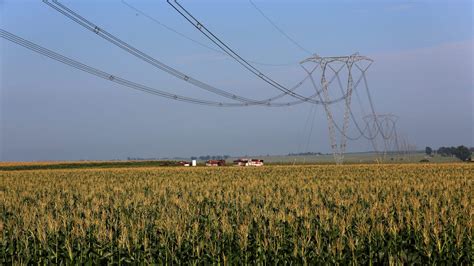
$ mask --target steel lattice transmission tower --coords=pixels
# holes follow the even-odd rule
[[[351,106],[352,93],[363,78],[365,86],[367,86],[365,74],[374,60],[356,53],[349,56],[323,57],[315,55],[299,63],[309,76],[312,84],[319,98],[322,103],[327,116],[328,125],[330,142],[336,164],[342,164],[347,144],[347,135],[350,117],[352,115]],[[335,98],[334,93],[341,93],[344,98],[343,116],[342,127],[337,124],[334,113],[331,107],[331,100]],[[315,82],[314,73],[308,65],[315,65],[320,68],[320,82]],[[335,86],[330,87],[334,82],[339,86],[340,92],[336,92],[332,91]],[[345,78],[343,83],[342,74],[345,73]],[[339,134],[339,141],[337,136]]]

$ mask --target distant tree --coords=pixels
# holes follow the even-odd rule
[[[429,146],[425,148],[425,153],[429,156],[431,156],[433,151],[431,147],[430,148]]]
[[[462,145],[461,146],[455,147],[440,147],[437,152],[439,154],[442,156],[453,156],[463,161],[465,161],[470,160],[471,156],[471,151],[466,147]]]
[[[453,147],[440,147],[437,152],[439,154],[442,156],[452,156],[454,155],[453,152],[455,148]]]
[[[471,153],[469,149],[467,147],[463,146],[458,146],[454,154],[456,157],[462,161],[466,161],[471,160]]]

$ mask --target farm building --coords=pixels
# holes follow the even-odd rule
[[[225,166],[226,162],[225,160],[209,160],[206,162],[206,166]]]
[[[235,165],[240,166],[262,166],[264,165],[264,161],[259,159],[254,159],[240,158],[242,159],[235,160],[234,163]]]

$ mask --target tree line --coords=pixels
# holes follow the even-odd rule
[[[471,159],[472,153],[474,150],[474,148],[469,148],[465,146],[461,145],[462,146],[454,147],[443,147],[437,148],[439,149],[435,151],[430,147],[426,147],[425,149],[425,153],[430,156],[432,156],[434,152],[435,153],[444,157],[455,157],[461,160],[462,161],[470,161]]]
[[[212,160],[225,160],[231,157],[230,155],[207,155],[205,156],[198,156],[200,157],[193,156],[189,159],[193,160],[197,160],[198,159],[203,161]]]

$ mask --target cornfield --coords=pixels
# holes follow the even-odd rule
[[[225,167],[221,168],[167,168],[163,167],[143,168],[0,171],[0,264],[139,263],[241,264],[286,263],[304,264],[325,263],[358,264],[380,263],[389,264],[409,263],[436,264],[450,263],[473,265],[474,164],[401,164],[397,165],[304,166],[268,166],[260,168]]]

